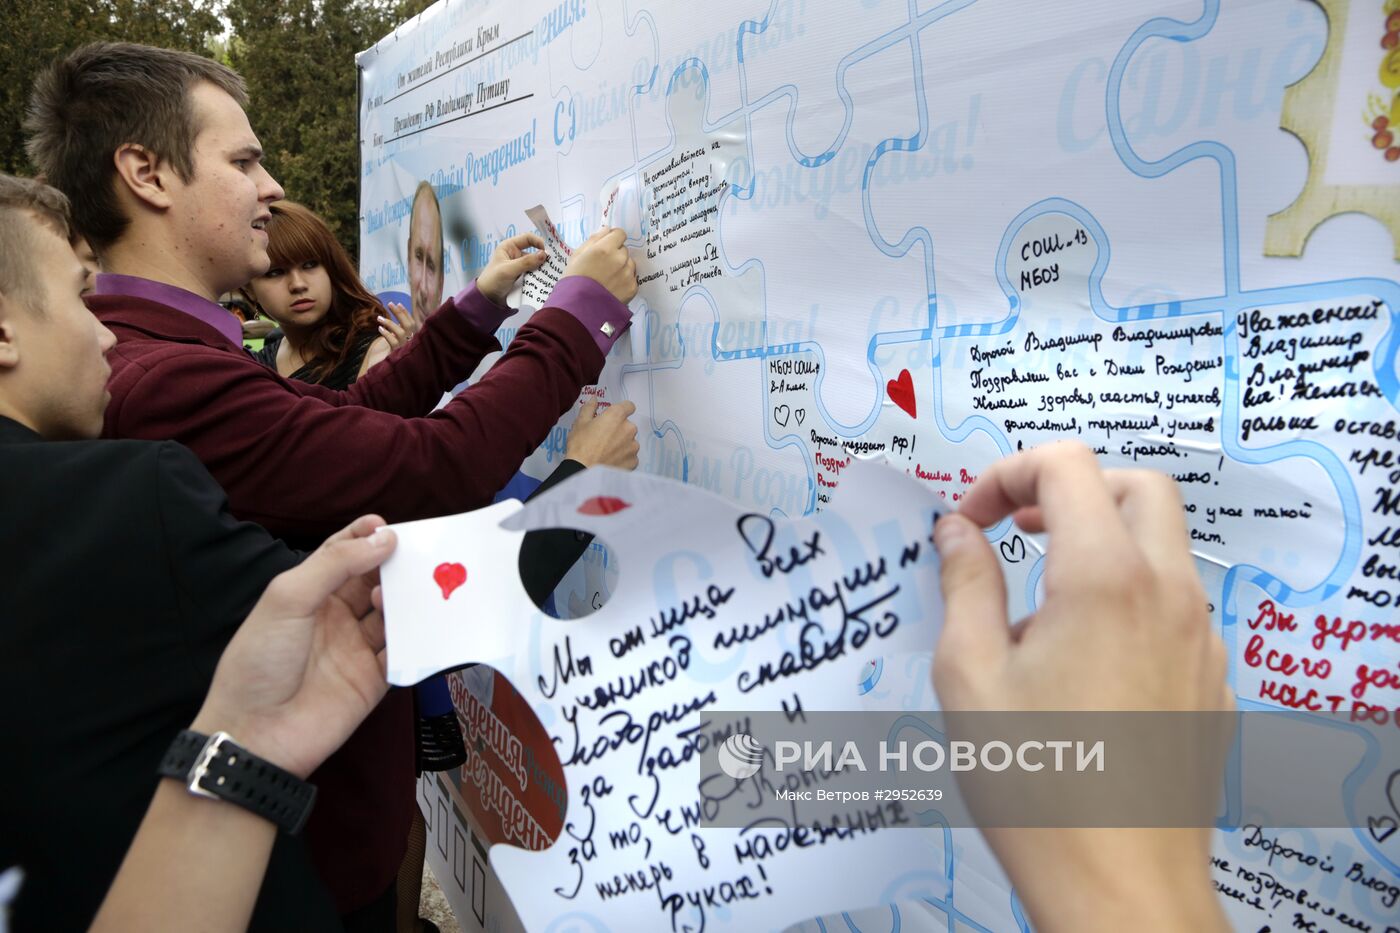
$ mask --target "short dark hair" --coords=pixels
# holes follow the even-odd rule
[[[16,299],[32,308],[40,308],[41,280],[46,271],[37,268],[33,259],[34,225],[38,223],[46,225],[66,241],[71,235],[70,208],[68,199],[56,189],[31,179],[21,178],[0,173],[0,295]]]
[[[188,92],[199,82],[210,82],[246,107],[247,95],[243,78],[226,66],[197,54],[130,43],[102,42],[87,44],[55,62],[36,79],[24,125],[29,157],[40,173],[72,201],[77,227],[99,251],[118,239],[128,224],[113,190],[114,152],[124,144],[139,144],[169,162],[182,180],[189,181],[193,174],[193,146],[198,130]]]

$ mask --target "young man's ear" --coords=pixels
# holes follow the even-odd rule
[[[15,301],[0,293],[0,370],[13,368],[19,361],[19,350],[16,342],[17,332],[15,321],[17,313],[23,313]]]
[[[117,148],[112,156],[120,189],[146,205],[159,210],[167,209],[172,205],[169,184],[173,170],[168,161],[162,159],[146,147],[133,143],[126,143]]]

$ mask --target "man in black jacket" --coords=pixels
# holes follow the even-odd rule
[[[6,604],[0,619],[0,742],[8,765],[0,770],[0,870],[18,864],[26,874],[12,917],[16,930],[85,930],[115,873],[157,785],[156,766],[172,739],[196,714],[222,651],[271,578],[297,563],[299,556],[258,527],[229,517],[223,492],[194,455],[176,442],[97,441],[107,400],[105,353],[115,342],[82,303],[86,274],[70,247],[67,201],[51,188],[0,174],[0,553]],[[282,836],[274,852],[253,922],[254,929],[337,930],[340,921],[298,838]]]
[[[18,863],[27,875],[15,908],[16,929],[55,931],[87,928],[157,785],[155,768],[167,746],[198,709],[221,653],[270,580],[302,558],[258,526],[231,517],[224,493],[195,456],[179,443],[95,439],[101,431],[110,369],[103,356],[115,340],[81,301],[89,278],[71,247],[67,200],[49,186],[0,174],[0,528],[0,566],[5,567],[5,610],[0,616],[0,745],[11,765],[0,770],[0,872]],[[282,837],[273,853],[252,929],[312,931],[341,929],[339,920],[298,839]],[[571,531],[533,532],[522,547],[523,582],[538,604],[588,544]],[[581,445],[617,443],[621,434],[593,429]],[[539,491],[583,468],[567,460]]]

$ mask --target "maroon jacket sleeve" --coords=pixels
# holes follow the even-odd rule
[[[359,405],[406,417],[425,415],[432,411],[444,393],[467,379],[486,355],[502,348],[491,331],[484,332],[468,320],[471,313],[480,319],[498,320],[508,314],[508,309],[498,309],[473,286],[454,298],[450,298],[426,320],[420,333],[367,372],[346,390],[340,391],[314,386],[306,393],[334,405]]]
[[[549,307],[536,313],[485,377],[442,409],[425,417],[407,418],[354,404],[349,392],[333,400],[306,384],[290,382],[242,353],[173,342],[120,344],[111,353],[130,358],[114,379],[106,432],[109,436],[177,439],[193,450],[228,493],[233,513],[263,525],[276,535],[301,542],[324,537],[363,513],[374,512],[396,522],[469,510],[486,505],[602,368],[604,356],[586,327],[565,311]],[[392,372],[371,383],[371,393],[395,377]]]

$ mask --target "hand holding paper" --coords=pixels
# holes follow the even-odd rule
[[[635,469],[638,464],[639,445],[636,438],[637,432],[636,424],[630,420],[637,407],[628,400],[608,405],[599,413],[600,404],[595,397],[584,403],[571,430],[565,453],[566,457],[588,466],[609,466],[625,470]]]
[[[539,234],[528,234],[539,248],[537,264],[519,280],[519,303],[536,309],[544,307],[551,292],[564,275],[572,250],[559,236],[545,208],[541,205],[536,205],[524,211]]]
[[[1027,451],[991,466],[963,500],[959,512],[936,527],[948,621],[935,654],[935,683],[946,710],[1150,710],[1185,711],[1233,709],[1234,697],[1226,685],[1227,652],[1212,624],[1191,552],[1179,494],[1169,476],[1142,470],[1101,470],[1093,453],[1081,444],[1061,443]],[[1112,929],[1138,925],[1143,914],[1160,919],[1163,929],[1228,930],[1207,878],[1211,834],[1205,825],[1191,828],[1057,828],[1032,831],[999,828],[983,830],[1033,914],[1067,930]],[[978,529],[1014,514],[1022,531],[1050,534],[1055,542],[1046,560],[1044,603],[1013,629],[1006,613],[1005,585],[994,551]],[[1217,761],[1201,770],[1217,775],[1223,770],[1227,735],[1220,735]],[[1095,891],[1095,898],[1065,897],[1070,890]]]
[[[637,294],[637,265],[630,255],[625,243],[625,233],[621,228],[611,227],[596,232],[570,257],[564,275],[582,275],[593,279],[603,285],[620,301],[626,303]]]
[[[898,690],[865,688],[872,660],[890,677],[924,677],[941,618],[930,533],[937,498],[918,483],[880,465],[853,462],[829,511],[797,521],[743,510],[707,490],[643,474],[593,468],[522,507],[511,501],[475,513],[398,525],[399,549],[383,570],[390,682],[404,684],[470,661],[490,663],[510,679],[554,737],[569,793],[564,832],[552,848],[534,853],[498,844],[490,855],[528,929],[544,929],[563,916],[591,919],[595,929],[766,929],[818,914],[882,901],[892,865],[928,861],[931,829],[859,834],[756,862],[736,854],[754,834],[721,829],[693,832],[702,807],[697,760],[712,738],[735,724],[707,721],[701,710],[843,709],[898,702]],[[563,527],[597,534],[622,569],[612,599],[586,620],[562,621],[545,616],[526,598],[514,562],[524,530]],[[446,597],[432,574],[445,560],[462,564],[466,580]],[[610,838],[635,838],[624,851],[611,849]]]
[[[504,303],[508,294],[523,276],[527,277],[533,272],[543,266],[548,258],[545,241],[538,235],[526,232],[504,240],[493,253],[486,268],[478,275],[477,286],[483,295],[498,304]],[[532,246],[536,251],[526,252]]]

